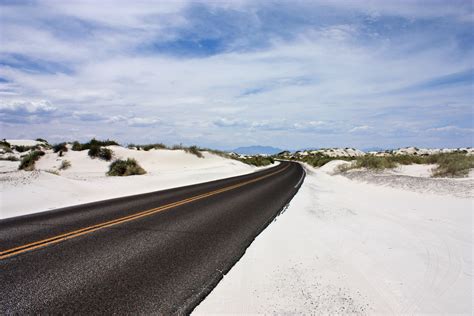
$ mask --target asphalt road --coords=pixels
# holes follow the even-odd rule
[[[304,178],[304,169],[297,163],[283,162],[278,166],[251,174],[184,187],[92,203],[8,219],[0,221],[0,314],[29,313],[135,314],[139,313],[170,314],[188,314],[215,287],[225,273],[237,262],[254,239],[282,210],[296,193]]]

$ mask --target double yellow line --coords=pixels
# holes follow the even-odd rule
[[[76,230],[20,246],[5,250],[0,252],[0,260],[29,251],[44,247],[87,234],[109,227],[117,225],[155,214],[172,208],[186,204],[228,191],[259,181],[279,173],[289,168],[289,164],[279,170],[263,176],[226,187],[213,191],[195,196],[182,200],[164,205],[162,206],[115,219]]]

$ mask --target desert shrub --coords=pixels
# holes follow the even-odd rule
[[[89,150],[93,147],[99,147],[116,145],[119,146],[119,144],[115,141],[107,139],[108,140],[103,141],[97,140],[94,138],[89,141],[90,142],[84,143],[79,143],[78,141],[74,141],[72,145],[72,150],[76,151],[85,150]]]
[[[166,149],[167,147],[167,146],[161,143],[154,143],[156,144],[152,144],[140,145],[140,146],[143,150],[148,151],[152,149]]]
[[[100,148],[99,153],[99,158],[102,159],[106,161],[110,161],[112,159],[113,155],[113,151],[107,148]]]
[[[388,168],[394,168],[396,167],[396,163],[389,158],[391,157],[379,157],[371,155],[364,155],[366,156],[357,157],[355,162],[352,166],[352,168],[364,168],[378,170],[382,170]]]
[[[314,167],[320,167],[333,160],[345,160],[347,161],[355,159],[351,157],[330,157],[321,153],[311,155],[305,156],[302,158],[300,160],[309,164]]]
[[[69,168],[70,166],[71,168],[71,162],[67,160],[63,160],[61,163],[60,168],[59,166],[59,170],[65,170]]]
[[[129,159],[125,160],[118,159],[111,163],[109,167],[109,172],[108,170],[107,175],[112,176],[120,176],[141,175],[146,173],[146,172],[138,163],[135,159],[127,158]]]
[[[37,138],[36,141],[46,143],[48,143],[48,141],[42,138]]]
[[[20,159],[14,156],[10,155],[11,156],[4,157],[0,157],[0,160],[7,161],[19,161]]]
[[[37,146],[31,146],[17,145],[13,145],[12,148],[13,149],[17,151],[18,152],[25,152],[30,150],[34,150],[38,148]]]
[[[404,165],[417,164],[421,164],[426,163],[425,161],[425,157],[421,157],[416,155],[393,155],[384,157],[392,162]]]
[[[7,139],[4,139],[0,141],[0,147],[9,148],[9,149],[11,148],[11,144],[10,143],[5,140]]]
[[[183,150],[186,148],[181,144],[177,145],[174,145],[170,148],[173,150]]]
[[[203,154],[201,152],[197,146],[189,146],[191,147],[184,148],[185,152],[191,154],[192,154],[198,157],[199,158],[204,158]]]
[[[34,170],[35,164],[35,162],[40,159],[39,158],[45,154],[43,151],[32,151],[32,152],[28,154],[23,157],[20,163],[19,170],[23,170],[30,171]]]
[[[54,153],[63,152],[67,152],[68,150],[68,149],[65,142],[57,144],[56,144],[52,146]]]
[[[104,148],[100,146],[94,145],[95,146],[91,146],[88,152],[88,155],[92,158],[99,158],[106,161],[110,161],[112,159],[113,155],[113,151],[107,148]]]
[[[58,170],[50,169],[44,171],[47,172],[51,174],[53,174],[59,176],[60,174]]]
[[[272,157],[258,156],[251,156],[253,157],[249,157],[240,159],[238,159],[245,163],[250,165],[259,166],[266,166],[274,163],[274,159]]]
[[[74,141],[72,144],[72,148],[70,148],[74,151],[80,151],[82,150],[82,146],[78,141]]]
[[[471,156],[459,153],[453,153],[451,154],[445,154],[433,155],[433,157],[428,157],[428,161],[431,163],[436,163],[439,165],[433,171],[433,177],[463,177],[468,175],[470,169],[474,168],[474,156]]]

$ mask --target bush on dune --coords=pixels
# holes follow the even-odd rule
[[[18,152],[25,152],[27,151],[39,149],[39,147],[37,146],[32,146],[16,145],[12,145],[12,147],[10,147]]]
[[[460,152],[454,152],[452,153],[442,153],[425,156],[405,155],[393,155],[380,157],[371,155],[362,156],[357,158],[353,165],[341,167],[341,171],[346,171],[350,169],[365,168],[375,170],[381,170],[389,168],[394,168],[398,165],[425,164],[435,164],[439,165],[433,170],[433,177],[462,177],[468,175],[470,169],[474,168],[474,157]]]
[[[239,159],[243,162],[250,165],[259,166],[266,166],[274,163],[274,159],[271,157],[257,156],[253,156],[251,157]]]
[[[349,161],[355,159],[351,157],[331,157],[321,154],[317,154],[315,155],[307,156],[300,160],[307,163],[314,167],[320,167],[333,160],[342,160]]]
[[[4,139],[5,140],[0,141],[0,147],[6,148],[10,149],[11,148],[11,144]]]
[[[42,156],[46,154],[42,151],[32,151],[32,152],[23,157],[20,163],[19,170],[23,170],[30,171],[34,170],[35,166],[35,162]]]
[[[469,156],[464,154],[456,153],[451,154],[446,154],[434,155],[428,160],[432,163],[436,163],[439,165],[433,171],[433,177],[463,177],[469,174],[470,169],[474,168],[474,156]]]
[[[201,152],[197,146],[191,146],[183,149],[187,153],[192,154],[198,157],[199,158],[204,158],[203,154]]]
[[[74,141],[72,146],[72,150],[76,151],[87,150],[91,149],[93,147],[99,147],[110,146],[114,145],[119,146],[119,144],[115,141],[107,139],[108,140],[103,141],[97,140],[94,138],[89,141],[90,142],[84,143],[79,143],[78,141]]]
[[[106,161],[110,161],[112,159],[113,155],[113,154],[112,150],[98,146],[93,146],[89,148],[88,155],[92,158],[98,158]]]
[[[80,151],[82,150],[82,146],[78,141],[74,141],[72,144],[72,148],[70,148],[74,151]]]
[[[146,173],[146,172],[138,163],[135,159],[128,158],[127,160],[118,159],[111,163],[109,167],[109,171],[107,173],[108,176],[123,176],[138,175],[142,175]]]
[[[62,153],[68,151],[68,149],[65,142],[61,143],[53,145],[53,152],[55,153],[59,153],[60,156],[62,156]]]

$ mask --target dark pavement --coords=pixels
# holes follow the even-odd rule
[[[304,176],[304,169],[297,163],[283,162],[278,166],[251,174],[184,187],[86,204],[8,219],[0,221],[0,279],[0,314],[29,313],[134,314],[138,313],[171,314],[188,314],[215,287],[225,273],[238,261],[252,241],[279,213],[297,192]],[[149,214],[142,212],[176,202],[177,206]],[[85,229],[68,236],[67,240],[49,238],[75,231]],[[110,222],[128,216],[128,221]],[[8,252],[4,252],[27,244],[31,245]],[[199,199],[185,200],[199,195]],[[105,222],[113,224],[106,227]],[[39,244],[30,244],[42,240]]]

